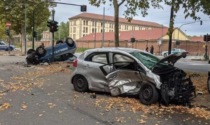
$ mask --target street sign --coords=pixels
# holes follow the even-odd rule
[[[11,25],[10,21],[9,23],[8,21],[6,24],[7,27],[10,27]]]

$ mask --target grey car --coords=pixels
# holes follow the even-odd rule
[[[149,105],[158,102],[162,102],[167,105],[173,101],[180,103],[190,103],[190,101],[195,95],[195,87],[190,79],[190,78],[185,79],[186,73],[182,70],[174,67],[174,63],[178,60],[186,55],[186,53],[181,53],[173,54],[162,59],[161,60],[147,52],[135,49],[125,48],[99,48],[97,49],[91,49],[86,51],[82,54],[75,60],[73,64],[74,68],[71,76],[71,81],[76,91],[83,92],[88,90],[104,92],[109,92],[113,96],[117,96],[123,94],[139,95],[139,98],[142,104]]]

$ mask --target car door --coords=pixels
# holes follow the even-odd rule
[[[91,90],[102,91],[107,91],[107,81],[103,73],[100,68],[102,66],[109,63],[109,57],[108,52],[95,52],[86,57],[83,64],[84,66],[84,72],[87,76],[87,78],[89,82],[89,88],[93,89]],[[111,66],[110,65],[106,65],[104,68],[106,72],[110,72],[111,68]]]
[[[139,65],[138,64],[133,58],[123,54],[118,53],[114,53],[113,55],[112,62],[114,69],[114,70],[106,75],[107,80],[109,89],[112,95],[115,96],[125,93],[137,93],[140,89],[139,82],[143,81],[142,72],[139,71],[141,70],[138,70]]]

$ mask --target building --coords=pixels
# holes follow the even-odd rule
[[[76,16],[69,18],[69,36],[76,40],[88,35],[92,33],[99,33],[103,31],[103,15],[94,14],[90,13],[83,13]],[[143,30],[147,30],[159,28],[162,28],[162,25],[152,22],[143,21],[139,20],[133,20],[130,22],[125,18],[119,18],[119,29],[120,31],[124,31]],[[105,32],[114,32],[114,17],[110,16],[105,16]],[[93,37],[95,37],[94,35]]]
[[[43,41],[45,42],[48,41],[51,41],[52,35],[52,33],[48,31],[43,31],[42,34],[42,39],[40,41],[44,42]]]
[[[167,35],[168,29],[169,28],[160,28],[156,29],[147,30],[125,31],[120,31],[119,34],[119,40],[122,41],[128,41],[133,37],[137,40],[141,40],[139,41],[145,40],[151,41],[149,40],[155,40],[157,41],[162,39],[163,40],[169,40],[169,36]],[[176,28],[175,27],[172,37],[173,41],[178,41],[176,40],[184,41],[189,40],[191,39],[180,30]],[[101,41],[103,33],[92,33],[88,35],[79,39],[78,41]],[[114,33],[112,32],[106,32],[108,33],[104,33],[104,40],[107,41],[107,40],[114,41]],[[96,38],[92,37],[95,35],[96,35]]]

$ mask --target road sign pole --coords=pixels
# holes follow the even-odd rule
[[[8,39],[9,45],[8,50],[10,55],[10,34],[9,32]],[[10,33],[10,28],[8,28],[9,30]]]

